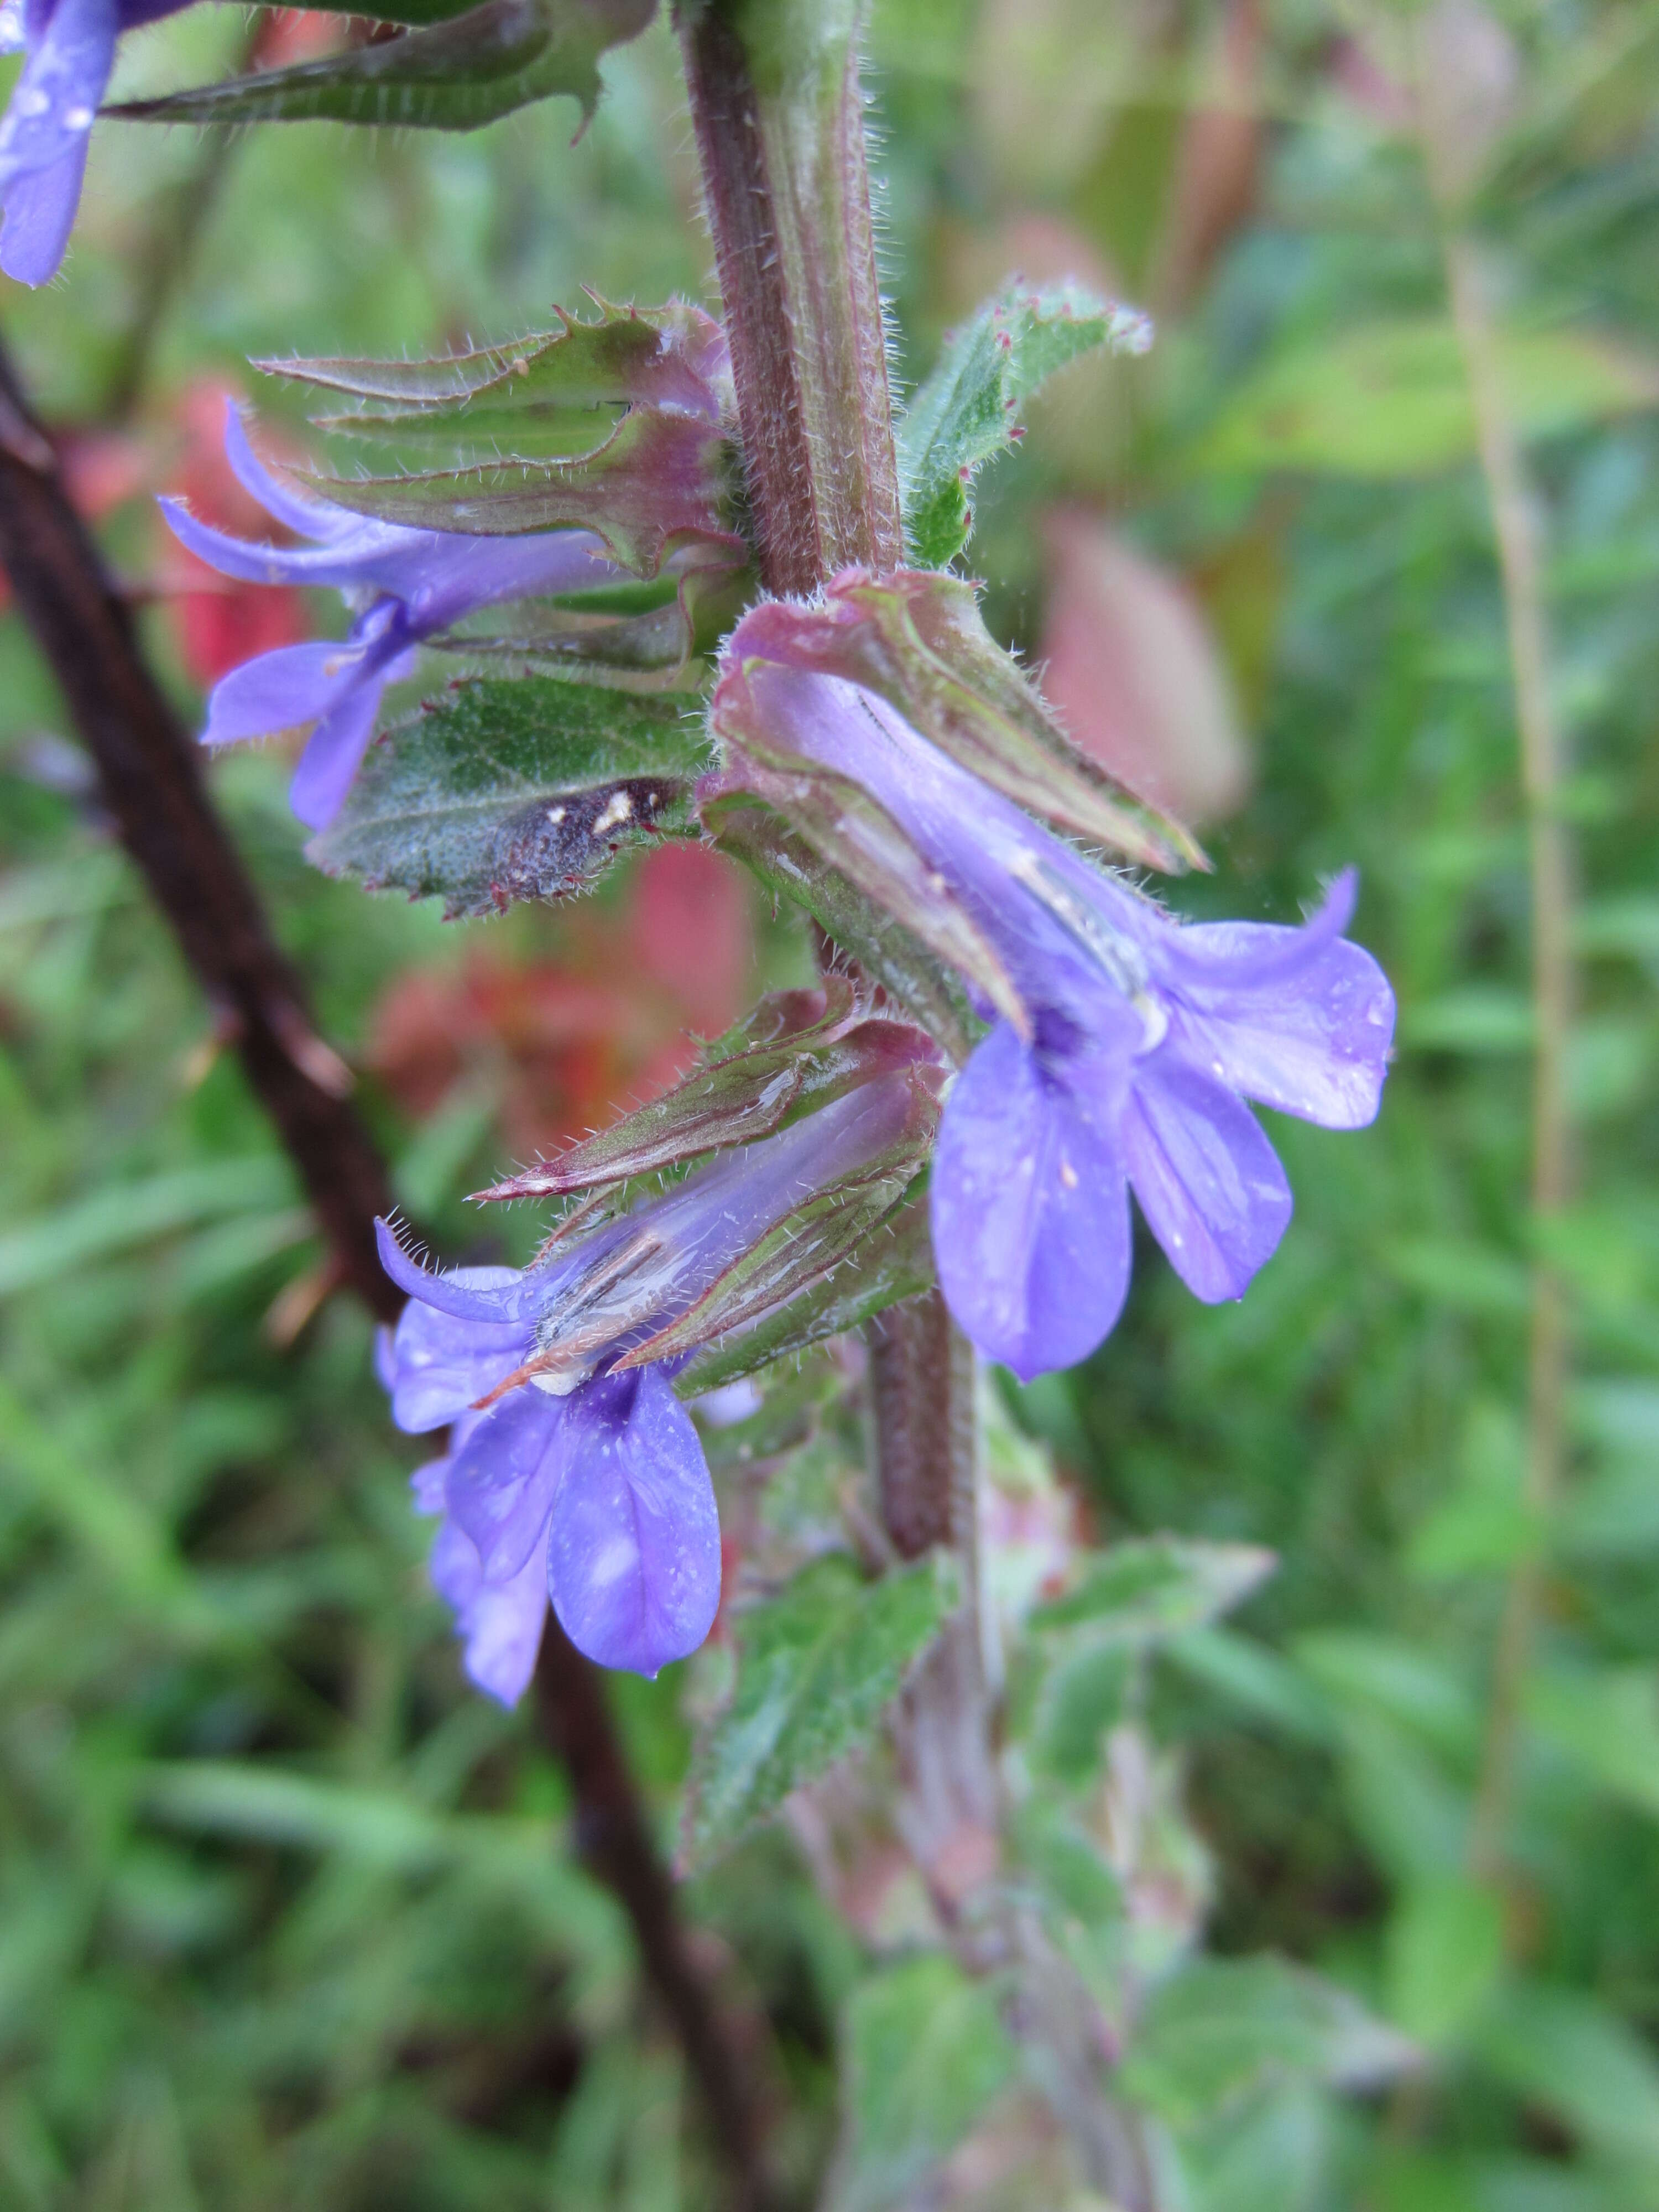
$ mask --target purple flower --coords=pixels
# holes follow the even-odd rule
[[[1183,926],[1122,881],[1106,874],[930,744],[878,696],[842,679],[783,665],[774,607],[748,616],[729,640],[714,720],[741,744],[745,731],[857,781],[893,816],[994,947],[1027,1012],[1026,1033],[1000,1019],[974,1050],[948,1095],[931,1181],[932,1235],[940,1283],[956,1317],[980,1349],[1027,1378],[1084,1358],[1115,1326],[1127,1289],[1131,1250],[1127,1190],[1188,1287],[1208,1303],[1237,1297],[1280,1242],[1293,1206],[1283,1170],[1246,1098],[1331,1127],[1361,1127],[1376,1115],[1392,1036],[1395,1002],[1377,963],[1341,935],[1353,908],[1352,872],[1334,884],[1320,912],[1302,929],[1243,923]]]
[[[433,1583],[454,1609],[472,1680],[506,1704],[514,1702],[531,1679],[549,1597],[571,1641],[598,1662],[650,1674],[701,1644],[715,1617],[720,1589],[720,1531],[714,1495],[697,1432],[670,1384],[676,1362],[629,1367],[620,1364],[695,1302],[734,1260],[801,1204],[878,1155],[904,1127],[912,1102],[908,1074],[881,1075],[746,1152],[731,1153],[526,1272],[478,1267],[434,1276],[416,1264],[381,1224],[382,1263],[411,1299],[393,1334],[383,1340],[381,1370],[398,1426],[415,1433],[452,1424],[448,1454],[415,1476],[419,1509],[444,1516],[431,1559]]]
[[[384,687],[414,673],[416,646],[484,605],[611,583],[626,574],[605,556],[598,536],[575,528],[514,537],[477,537],[385,523],[296,493],[280,483],[252,453],[235,404],[227,415],[226,452],[235,477],[274,519],[313,543],[295,549],[250,544],[201,522],[175,499],[159,501],[168,525],[188,549],[221,573],[252,583],[337,587],[356,611],[348,639],[280,647],[253,659],[222,678],[212,692],[203,742],[212,745],[261,737],[298,726],[315,725],[289,787],[292,811],[308,828],[323,829],[338,810],[371,739]]]
[[[34,287],[52,279],[61,264],[79,203],[91,130],[112,70],[118,33],[176,11],[187,0],[12,0],[0,13],[0,52],[26,48],[27,58],[0,125],[0,268],[15,279]]]

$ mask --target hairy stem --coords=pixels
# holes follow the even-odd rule
[[[810,595],[848,563],[891,568],[902,556],[902,532],[857,66],[857,7],[847,0],[684,0],[681,21],[689,87],[733,364],[749,496],[763,583],[777,595]],[[1153,2186],[1135,2122],[1103,2093],[1091,2003],[1073,1971],[999,1904],[1003,1797],[995,1747],[998,1670],[988,1617],[980,1604],[978,1426],[974,1354],[935,1291],[891,1309],[867,1328],[875,1468],[886,1532],[902,1557],[948,1541],[962,1562],[966,1603],[915,1670],[897,1705],[894,1733],[902,1785],[897,1820],[941,1920],[968,1964],[1013,1969],[1020,2032],[1037,2057],[1088,2184],[1132,2212],[1153,2212]]]
[[[1536,506],[1502,380],[1498,351],[1478,248],[1460,222],[1462,149],[1453,136],[1454,119],[1425,72],[1420,101],[1427,167],[1443,221],[1443,256],[1449,297],[1473,405],[1480,456],[1498,556],[1518,738],[1531,892],[1534,1044],[1530,1196],[1534,1255],[1531,1264],[1525,1500],[1534,1524],[1542,1522],[1559,1497],[1565,1460],[1565,1407],[1571,1353],[1566,1285],[1549,1255],[1548,1231],[1570,1205],[1574,1189],[1565,1064],[1576,993],[1571,948],[1573,864],[1570,836],[1560,811],[1565,749],[1551,692],[1542,555]],[[1513,1567],[1506,1589],[1493,1662],[1487,1728],[1469,1840],[1469,1861],[1478,1873],[1494,1875],[1501,1869],[1512,1789],[1520,1701],[1542,1592],[1541,1563],[1531,1550]]]
[[[350,1073],[313,1030],[300,981],[273,941],[258,894],[209,798],[194,746],[143,659],[128,611],[64,489],[52,443],[31,414],[4,352],[0,349],[0,558],[25,620],[60,684],[76,726],[98,769],[102,798],[307,1188],[341,1276],[381,1320],[396,1320],[404,1300],[378,1265],[373,1224],[392,1206],[386,1165],[347,1096]],[[550,1615],[538,1679],[544,1727],[571,1775],[579,1846],[592,1873],[615,1893],[629,1917],[644,1970],[683,2040],[732,2179],[731,2203],[743,2212],[764,2205],[754,2098],[742,2041],[719,2008],[690,1952],[595,1668],[571,1648]]]

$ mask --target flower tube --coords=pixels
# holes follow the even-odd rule
[[[1376,961],[1341,935],[1353,909],[1354,876],[1339,878],[1318,914],[1302,929],[1243,923],[1185,925],[1093,864],[939,750],[872,690],[784,659],[775,606],[749,615],[729,640],[713,721],[738,754],[746,741],[854,780],[880,804],[994,950],[1024,1007],[1025,1024],[1000,1018],[970,1055],[947,1097],[931,1183],[932,1236],[940,1284],[957,1320],[981,1350],[1026,1379],[1082,1358],[1108,1334],[1121,1312],[1131,1271],[1127,1190],[1188,1288],[1209,1303],[1238,1297],[1280,1241],[1291,1213],[1291,1194],[1275,1152],[1244,1102],[1251,1099],[1329,1127],[1358,1128],[1375,1116],[1391,1043],[1395,1002]]]
[[[382,1346],[381,1370],[398,1426],[415,1433],[452,1424],[448,1454],[415,1476],[417,1506],[444,1516],[431,1558],[433,1583],[454,1610],[472,1680],[504,1703],[514,1703],[531,1679],[549,1598],[572,1642],[599,1663],[651,1674],[700,1645],[715,1617],[720,1587],[720,1533],[714,1495],[698,1436],[669,1380],[685,1358],[628,1366],[629,1357],[691,1306],[732,1263],[808,1200],[852,1177],[893,1144],[911,1115],[911,1077],[902,1071],[880,1075],[764,1141],[729,1154],[528,1271],[474,1267],[438,1276],[423,1270],[380,1224],[382,1263],[411,1302]]]

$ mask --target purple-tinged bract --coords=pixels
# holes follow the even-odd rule
[[[343,593],[356,614],[348,639],[283,647],[258,656],[223,677],[212,692],[203,742],[215,746],[313,726],[289,789],[293,811],[309,829],[325,828],[337,811],[371,739],[384,687],[415,672],[415,647],[483,607],[536,596],[574,592],[613,582],[623,574],[591,531],[567,529],[516,537],[480,537],[425,530],[365,518],[286,487],[257,459],[234,404],[227,411],[226,452],[235,477],[275,520],[313,543],[291,548],[246,543],[203,522],[175,499],[159,502],[170,527],[185,547],[221,573],[254,584],[332,586]]]
[[[531,1269],[471,1268],[436,1276],[420,1267],[381,1224],[382,1263],[411,1301],[382,1346],[381,1372],[398,1426],[416,1433],[452,1424],[448,1453],[414,1478],[417,1505],[443,1517],[430,1563],[434,1584],[454,1610],[472,1680],[505,1704],[517,1700],[532,1672],[549,1598],[572,1642],[599,1663],[651,1674],[702,1644],[719,1607],[720,1536],[714,1493],[696,1431],[670,1384],[680,1360],[627,1368],[621,1362],[692,1305],[737,1258],[802,1205],[881,1155],[906,1126],[912,1110],[911,1081],[903,1072],[883,1074],[766,1140],[726,1156]]]
[[[775,603],[751,611],[729,639],[713,718],[732,757],[722,788],[742,785],[744,740],[854,779],[879,802],[995,950],[1024,1010],[1024,1026],[1000,1018],[970,1055],[948,1096],[931,1182],[932,1233],[940,1284],[958,1321],[981,1351],[1027,1378],[1081,1359],[1112,1329],[1126,1296],[1132,1255],[1127,1194],[1133,1188],[1149,1225],[1189,1289],[1209,1303],[1238,1297],[1277,1246],[1291,1216],[1291,1194],[1276,1153],[1244,1102],[1251,1099],[1332,1128],[1358,1128],[1375,1116],[1393,1036],[1394,996],[1373,958],[1342,936],[1355,900],[1352,872],[1336,880],[1319,912],[1301,929],[1245,923],[1183,925],[1123,881],[1108,875],[923,738],[883,700],[846,680],[789,664],[790,608]]]
[[[0,267],[15,280],[35,287],[51,280],[61,264],[79,204],[91,130],[113,64],[118,34],[178,10],[187,0],[24,0],[21,7],[14,1],[0,11],[0,52],[23,46],[27,58],[0,125]]]

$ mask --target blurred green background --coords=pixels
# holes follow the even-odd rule
[[[1103,756],[1205,817],[1213,878],[1181,887],[1185,910],[1285,920],[1352,860],[1364,884],[1355,930],[1395,983],[1401,1041],[1382,1117],[1358,1137],[1275,1121],[1298,1216],[1278,1257],[1237,1308],[1194,1303],[1148,1245],[1114,1338],[1085,1369],[1006,1395],[1066,1471],[1100,1539],[1163,1529],[1272,1546],[1280,1569],[1226,1632],[1197,1639],[1155,1677],[1153,1717],[1212,1862],[1211,1943],[1315,1963],[1421,2044],[1424,2066],[1386,2096],[1342,2100],[1294,2075],[1261,2082],[1189,2148],[1194,2212],[1650,2212],[1659,2203],[1659,8],[1586,0],[1488,11],[1454,0],[1417,26],[1454,112],[1508,416],[1522,444],[1545,538],[1550,684],[1569,750],[1579,1005],[1570,1040],[1578,1196],[1544,1255],[1571,1286],[1571,1473],[1546,1516],[1526,1494],[1530,908],[1513,695],[1474,418],[1417,138],[1401,18],[1320,0],[878,0],[869,77],[901,378],[926,372],[940,337],[1011,269],[1115,289],[1150,308],[1160,340],[1146,361],[1079,365],[987,481],[973,556],[995,628],[1048,666],[1050,694]],[[504,1714],[464,1686],[386,1423],[363,1316],[343,1297],[319,1304],[319,1251],[264,1120],[102,820],[58,702],[14,613],[0,609],[0,2205],[23,2212],[653,2212],[719,2202],[697,2118],[606,1896],[557,1848],[563,1782],[525,1713]],[[65,277],[40,296],[0,289],[0,319],[190,715],[204,685],[250,651],[339,622],[337,609],[210,583],[159,527],[150,497],[186,488],[204,510],[252,532],[216,457],[221,393],[255,396],[279,446],[299,436],[248,356],[417,350],[539,326],[585,283],[612,299],[714,301],[674,45],[665,25],[605,64],[611,96],[577,144],[568,102],[526,111],[473,137],[277,126],[221,142],[106,124]],[[307,868],[276,749],[240,752],[214,769],[216,789],[309,979],[404,1199],[450,1257],[523,1256],[534,1224],[481,1222],[462,1195],[506,1160],[602,1116],[805,957],[711,858],[676,854],[569,913],[444,927],[434,911],[365,898]],[[735,2002],[763,2014],[803,2202],[830,2154],[839,2010],[864,1968],[860,1945],[780,1832],[719,1868],[690,1901]],[[1492,1726],[1497,1624],[1516,1571],[1537,1572],[1542,1607],[1519,1691],[1508,1881],[1471,1880],[1468,1822]],[[207,5],[128,40],[118,94],[205,80],[258,52],[291,58],[306,21]],[[685,1669],[613,1686],[640,1771],[669,1832],[689,1741]],[[991,2160],[957,2161],[929,2206],[1035,2203]]]

